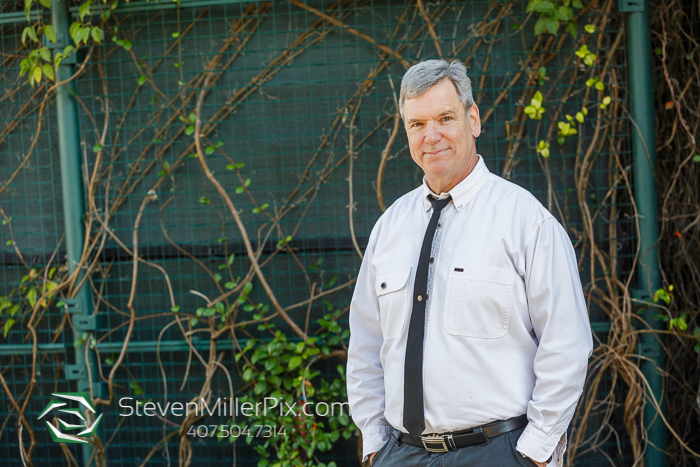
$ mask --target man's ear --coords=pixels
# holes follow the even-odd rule
[[[476,138],[480,135],[481,131],[481,124],[479,111],[478,107],[475,103],[467,112],[467,118],[470,124],[471,131],[474,138]]]

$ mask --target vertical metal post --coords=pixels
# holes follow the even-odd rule
[[[80,135],[78,104],[74,96],[74,84],[72,81],[56,89],[56,100],[59,146],[62,190],[68,266],[71,275],[78,267],[84,244],[84,196],[81,172]],[[69,309],[73,315],[72,322],[78,333],[94,330],[94,317],[90,316],[92,309],[92,296],[90,287],[83,285],[67,303]],[[66,377],[70,380],[77,380],[78,392],[89,392],[90,383],[86,365],[90,365],[93,378],[97,375],[96,363],[90,352],[86,362],[85,353],[86,342],[75,349],[75,365],[66,365]],[[52,24],[56,31],[57,44],[50,44],[52,48],[63,50],[70,42],[69,29],[71,22],[68,0],[51,0]],[[55,77],[57,81],[64,81],[71,77],[75,71],[75,56],[62,60]],[[92,444],[84,444],[83,449],[83,463],[87,466],[93,453]]]
[[[661,285],[658,252],[659,226],[658,221],[658,193],[654,176],[656,169],[655,136],[652,77],[651,66],[652,55],[651,50],[648,0],[619,0],[620,10],[627,13],[627,34],[628,68],[631,114],[636,125],[632,129],[632,136],[634,159],[634,189],[640,229],[639,236],[640,254],[639,259],[636,296],[648,300]],[[659,404],[663,414],[665,405],[663,399],[664,381],[661,373],[664,367],[664,356],[659,342],[654,334],[644,333],[641,338],[640,352],[647,359],[642,362],[642,370],[648,382],[651,394]],[[647,443],[644,458],[646,467],[665,467],[667,462],[666,449],[666,427],[652,403],[648,400],[643,413]],[[661,328],[661,322],[654,318],[655,311],[647,308],[643,319],[655,329]]]

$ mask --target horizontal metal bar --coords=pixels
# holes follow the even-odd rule
[[[117,13],[127,13],[149,11],[171,10],[177,8],[177,3],[173,2],[165,2],[145,1],[141,1],[121,2],[120,6],[113,10]],[[180,0],[180,8],[186,8],[205,7],[221,5],[247,3],[256,3],[261,0],[256,1],[246,0]],[[0,24],[9,24],[26,22],[26,15],[22,12],[7,13],[0,14]],[[30,21],[36,21],[39,15],[34,8],[30,14]],[[49,10],[41,9],[40,11],[42,18],[48,19],[50,15]],[[77,17],[78,15],[79,7],[77,6],[70,9],[72,16]]]
[[[33,346],[30,344],[15,344],[11,345],[0,345],[0,356],[13,355],[27,355],[33,353]],[[150,341],[136,342],[132,341],[127,348],[127,352],[156,352],[158,341]],[[188,344],[184,341],[177,340],[160,341],[160,352],[174,351],[173,352],[190,350]],[[38,344],[38,353],[61,353],[73,348],[62,344]],[[117,342],[111,343],[99,343],[96,348],[99,352],[103,354],[120,352],[124,343]],[[610,330],[610,322],[592,322],[591,325],[593,332],[606,332]],[[208,350],[210,341],[207,339],[193,339],[192,343],[196,350]],[[217,348],[233,348],[234,344],[232,340],[228,339],[217,340]]]
[[[33,351],[33,344],[10,344],[8,345],[0,345],[0,356],[15,355],[30,355]],[[132,341],[127,348],[127,352],[156,352],[158,344],[157,341],[136,342]],[[185,351],[189,350],[189,345],[184,341],[160,341],[160,352],[171,351]],[[64,344],[39,344],[37,347],[38,353],[63,353],[73,348]],[[100,343],[95,348],[102,354],[120,352],[124,343],[116,342],[114,343]],[[193,347],[198,350],[208,350],[210,341],[207,339],[192,339]],[[232,340],[228,339],[216,340],[218,348],[230,348],[234,345]]]
[[[152,11],[173,9],[177,8],[177,4],[173,2],[134,1],[127,3],[123,3],[114,11],[119,12],[129,12]],[[249,0],[180,0],[180,7],[204,7],[220,5],[244,3],[256,3]],[[71,11],[75,10],[77,12],[78,8],[71,8]]]
[[[26,17],[25,13],[21,12],[14,12],[12,13],[6,13],[0,14],[0,24],[10,24],[26,22]],[[39,17],[35,9],[30,12],[30,21],[37,21]],[[48,17],[48,10],[42,17]]]
[[[33,344],[4,344],[0,346],[0,356],[13,355],[22,355],[31,354],[33,351]],[[38,344],[37,347],[39,353],[57,353],[64,352],[67,347],[63,344]]]
[[[306,238],[294,239],[288,243],[295,253],[336,252],[355,252],[351,237],[327,237],[325,238]],[[179,246],[197,259],[224,259],[227,254],[246,255],[246,245],[241,241],[228,243],[225,249],[223,244],[197,245],[183,244]],[[139,251],[140,257],[150,261],[173,259],[186,259],[181,251],[169,244],[163,245],[149,245]],[[105,262],[132,262],[132,257],[120,247],[110,247],[104,249],[101,254],[100,259]],[[62,257],[66,254],[65,250],[59,250],[56,256],[52,250],[42,253],[23,253],[23,260],[34,266],[41,266],[47,263],[52,256]],[[4,266],[19,266],[24,264],[19,258],[14,251],[6,251],[0,257],[0,263]],[[276,249],[277,241],[268,241],[263,247],[263,254],[272,254]],[[367,246],[368,237],[357,237],[358,246],[363,249]],[[283,252],[279,254],[287,254]]]

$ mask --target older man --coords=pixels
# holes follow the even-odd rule
[[[474,145],[482,126],[464,65],[457,61],[429,60],[411,67],[401,82],[400,107],[412,158],[424,172],[423,185],[401,197],[381,216],[371,233],[350,308],[350,341],[347,376],[349,400],[354,421],[362,432],[365,460],[370,459],[373,466],[543,466],[549,462],[560,467],[566,444],[566,432],[582,390],[593,342],[572,243],[559,222],[527,191],[490,173]]]

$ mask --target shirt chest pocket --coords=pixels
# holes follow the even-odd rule
[[[443,323],[445,331],[450,335],[481,338],[499,338],[506,334],[509,322],[513,290],[513,269],[463,265],[451,265],[448,277]]]
[[[411,268],[383,272],[378,272],[376,276],[375,288],[379,303],[382,332],[384,340],[388,340],[397,338],[403,330],[406,318],[408,301],[408,282],[410,275]]]

